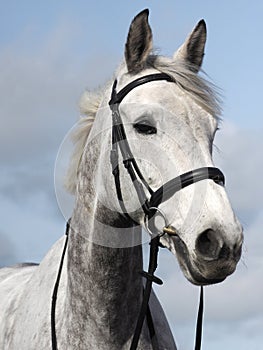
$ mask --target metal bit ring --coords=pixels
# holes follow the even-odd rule
[[[165,215],[163,211],[157,207],[151,207],[150,206],[149,211],[154,210],[158,212],[163,219],[165,224],[164,228],[169,227],[169,224]],[[145,227],[148,233],[152,236],[156,235],[150,229],[148,225],[148,217],[146,214],[144,218]],[[161,237],[165,234],[164,230],[163,228],[162,232],[158,233],[158,236]]]

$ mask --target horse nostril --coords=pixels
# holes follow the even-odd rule
[[[196,251],[200,254],[201,254],[204,259],[209,260],[213,260],[217,259],[220,254],[223,245],[221,240],[217,233],[211,229],[208,229],[201,233],[197,239],[196,244]]]
[[[215,232],[215,231],[211,229],[207,229],[199,235],[196,241],[196,245],[195,246],[196,252],[200,254],[204,260],[223,260],[234,259],[237,261],[241,258],[242,248],[243,239],[236,243],[232,245],[225,242],[219,232]]]

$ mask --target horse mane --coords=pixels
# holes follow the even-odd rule
[[[153,68],[163,73],[170,75],[181,89],[193,98],[195,102],[218,120],[220,120],[221,108],[219,95],[216,87],[204,77],[197,73],[183,62],[179,60],[163,56],[153,55],[149,55],[145,68]],[[84,148],[96,115],[99,108],[102,102],[105,90],[108,88],[109,84],[108,84],[96,91],[90,91],[86,90],[81,97],[79,105],[81,116],[76,128],[71,136],[74,147],[65,181],[65,187],[68,192],[74,194],[76,190],[77,180],[77,172]],[[126,70],[126,66],[123,62],[117,71],[116,76]],[[203,71],[201,72],[205,75]]]
[[[76,190],[77,180],[77,173],[79,165],[83,152],[88,137],[96,115],[99,107],[101,103],[103,96],[103,89],[96,91],[90,91],[86,90],[82,95],[79,104],[80,114],[80,118],[76,126],[70,136],[71,140],[74,145],[74,149],[71,156],[64,184],[65,189],[70,193],[74,194]]]

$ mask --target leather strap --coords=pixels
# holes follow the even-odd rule
[[[66,251],[68,243],[70,224],[70,220],[72,219],[69,219],[66,225],[66,229],[65,233],[66,237],[64,245],[57,275],[56,281],[54,287],[52,296],[51,311],[51,336],[52,350],[58,350],[57,345],[56,326],[56,322],[55,318],[56,314],[55,315],[56,307],[57,295],[60,282],[61,275],[65,256]]]
[[[213,167],[202,167],[188,172],[178,176],[174,178],[167,182],[152,194],[150,200],[150,207],[158,207],[159,205],[167,200],[177,192],[186,187],[194,183],[198,182],[202,180],[209,179],[213,180],[215,183],[225,185],[225,179],[223,174],[220,169]]]
[[[196,328],[195,348],[195,350],[199,350],[201,349],[202,335],[203,316],[204,308],[204,295],[203,286],[201,286],[200,289],[200,293],[199,306],[197,319]]]
[[[161,349],[159,347],[158,339],[156,334],[154,325],[150,308],[150,307],[148,304],[146,318],[148,327],[151,340],[152,344],[152,348],[153,350],[157,350]]]
[[[158,254],[159,248],[160,236],[158,235],[151,240],[150,245],[150,257],[149,261],[148,272],[143,274],[146,279],[146,285],[144,290],[143,299],[140,311],[135,330],[131,345],[129,350],[136,350],[138,345],[139,340],[143,325],[144,321],[149,305],[149,300],[151,293],[152,287],[152,283],[155,281],[156,277],[154,274],[157,267]],[[159,346],[152,349],[155,350],[159,350]],[[155,345],[159,344],[155,341]]]

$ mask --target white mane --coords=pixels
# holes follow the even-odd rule
[[[214,85],[185,65],[185,63],[168,57],[153,55],[148,57],[147,68],[154,68],[161,72],[165,73],[171,76],[179,87],[193,98],[196,102],[210,114],[219,119],[221,112],[220,100],[218,94]],[[108,84],[106,84],[105,87],[97,91],[85,91],[81,97],[79,106],[81,115],[80,119],[78,123],[77,129],[72,136],[72,140],[75,146],[71,159],[70,164],[66,178],[65,185],[66,189],[71,193],[75,193],[78,166],[93,123],[95,119],[98,109],[102,101],[104,93]],[[118,75],[125,65],[122,64],[115,75]]]
[[[68,170],[66,176],[65,183],[65,187],[67,191],[73,194],[75,193],[78,167],[82,156],[83,150],[87,141],[88,136],[94,121],[103,96],[103,89],[95,92],[85,91],[81,97],[79,105],[81,117],[74,132],[71,136],[72,141],[74,144],[74,150],[71,157]]]

